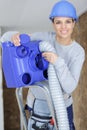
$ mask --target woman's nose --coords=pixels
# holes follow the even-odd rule
[[[64,23],[62,23],[61,28],[65,29],[66,28],[66,24]]]

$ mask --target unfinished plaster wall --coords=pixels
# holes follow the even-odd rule
[[[76,33],[76,37],[77,41],[79,41],[82,46],[83,46],[85,50],[86,58],[81,74],[80,80],[77,88],[74,92],[73,94],[74,102],[74,112],[75,120],[76,130],[87,130],[87,12],[84,13],[84,14],[80,16],[79,20],[79,24],[78,28],[79,26],[79,32],[78,30],[79,37]]]

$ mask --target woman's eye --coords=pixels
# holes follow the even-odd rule
[[[67,20],[66,23],[72,23],[72,21],[71,20]]]
[[[54,24],[60,25],[65,24],[71,24],[72,22],[72,20],[67,20],[63,22],[59,20],[58,21],[56,20],[55,19]]]
[[[61,24],[61,22],[60,21],[56,21],[55,24]]]

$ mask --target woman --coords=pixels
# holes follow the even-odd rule
[[[76,14],[76,10],[73,5],[69,2],[64,0],[61,1],[56,3],[53,7],[51,13],[49,17],[52,22],[55,32],[51,32],[41,33],[42,32],[31,34],[31,40],[43,40],[47,41],[51,44],[53,45],[56,50],[56,54],[55,54],[52,52],[45,52],[42,54],[44,58],[48,61],[53,64],[56,70],[63,92],[66,106],[69,120],[70,128],[70,130],[75,130],[75,127],[73,121],[73,110],[72,105],[73,103],[71,94],[76,88],[79,80],[80,74],[84,61],[85,57],[85,53],[83,48],[74,40],[73,41],[72,36],[73,30],[78,19]],[[12,40],[16,46],[20,45],[19,33],[18,33],[14,35],[11,32],[12,38]],[[3,42],[3,37],[2,40]]]

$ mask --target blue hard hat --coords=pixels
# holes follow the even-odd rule
[[[53,7],[51,13],[49,17],[51,20],[55,18],[56,17],[68,17],[72,18],[77,21],[78,18],[77,17],[76,10],[74,6],[69,2],[65,0],[61,0],[61,1],[56,3]]]

